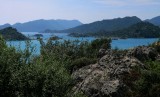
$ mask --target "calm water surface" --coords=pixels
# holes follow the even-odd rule
[[[129,39],[124,39],[112,40],[111,46],[113,49],[116,48],[123,49],[127,49],[132,48],[138,46],[147,45],[152,43],[158,40],[158,38],[151,38],[147,39],[143,38],[144,39],[137,39],[131,38]],[[91,37],[81,37],[79,38],[67,36],[67,33],[53,33],[55,34],[47,33],[39,33],[43,35],[43,38],[46,43],[47,39],[50,39],[48,38],[55,35],[65,40],[74,40],[87,41],[91,41],[97,38]],[[24,50],[26,46],[26,45],[25,41],[9,41],[6,43],[10,46],[13,46],[17,48],[18,49]],[[35,49],[34,54],[40,54],[40,45],[39,41],[35,40],[31,40],[31,44],[33,48],[34,47]],[[22,34],[26,35],[28,37],[33,38],[37,38],[32,35],[39,34],[38,32],[22,32]]]

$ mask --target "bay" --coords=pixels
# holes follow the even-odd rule
[[[43,36],[43,38],[44,42],[48,42],[46,41],[52,36],[57,36],[63,39],[64,40],[72,40],[87,41],[91,41],[97,39],[93,37],[82,37],[76,38],[78,37],[71,37],[67,35],[69,34],[65,33],[46,33],[30,32],[23,32],[21,33],[28,37],[35,39],[35,40],[31,40],[31,45],[34,49],[34,52],[33,53],[37,55],[41,54],[40,53],[40,44],[38,40],[36,40],[36,37],[33,35],[38,34],[42,34]],[[149,45],[150,44],[158,40],[158,38],[130,38],[128,39],[124,39],[112,40],[112,41],[111,45],[112,49],[118,48],[119,49],[128,49],[133,48],[137,46]],[[26,48],[26,44],[25,41],[7,41],[7,44],[8,46],[12,46],[16,48],[17,49],[24,50]]]

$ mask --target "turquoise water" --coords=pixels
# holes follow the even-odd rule
[[[123,49],[127,49],[132,48],[138,46],[148,45],[158,40],[158,38],[146,38],[148,39],[144,38],[137,38],[139,39],[135,38],[137,39],[133,38],[129,38],[131,39],[124,39],[112,40],[112,41],[111,45],[113,49],[116,48]]]
[[[123,49],[127,49],[132,48],[138,46],[147,45],[152,43],[158,40],[158,38],[153,38],[145,39],[147,38],[138,39],[131,38],[129,39],[124,39],[112,40],[111,46],[113,49],[116,48]],[[91,37],[81,37],[79,38],[67,36],[67,33],[53,33],[55,34],[47,33],[40,33],[43,34],[43,38],[45,42],[46,42],[48,38],[55,35],[65,40],[74,40],[87,41],[91,41],[97,38]],[[18,49],[24,50],[26,48],[26,44],[25,41],[9,41],[6,43],[10,46],[13,46],[17,48]],[[31,46],[35,48],[34,54],[40,54],[40,45],[39,41],[35,40],[31,40]],[[37,38],[32,35],[39,34],[38,32],[22,32],[22,34],[26,35],[26,36],[34,39]]]

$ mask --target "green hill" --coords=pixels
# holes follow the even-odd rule
[[[62,30],[58,32],[73,33],[84,33],[97,32],[101,30],[110,31],[114,31],[126,28],[130,26],[139,22],[141,22],[141,21],[138,17],[134,16],[132,17],[117,18],[113,19],[107,20],[98,21],[88,24],[81,25],[74,28],[69,29],[65,30]]]
[[[147,22],[140,22],[142,23],[138,23],[133,25],[128,28],[121,30],[109,33],[108,32],[108,36],[115,36],[120,37],[135,38],[140,38],[138,37],[147,38],[155,38],[160,37],[160,29],[159,27]]]
[[[0,31],[0,35],[2,35],[5,40],[27,40],[28,38],[22,34],[18,32],[15,28],[10,27],[6,27],[8,28],[5,28],[1,30]]]
[[[121,30],[113,31],[107,31],[103,30],[93,33],[72,33],[69,35],[73,36],[77,36],[77,37],[81,36],[85,37],[83,36],[93,36],[102,37],[100,36],[112,37],[127,38],[155,38],[160,37],[160,29],[159,27],[152,24],[148,22],[141,22],[136,24],[135,24],[127,28]]]

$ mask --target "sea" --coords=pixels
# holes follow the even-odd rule
[[[57,36],[63,40],[72,40],[87,41],[92,41],[96,39],[95,37],[72,37],[67,35],[69,34],[65,33],[46,33],[30,32],[20,32],[23,34],[28,37],[32,39],[31,41],[30,39],[30,43],[32,47],[33,48],[34,48],[33,54],[38,55],[40,54],[40,48],[41,46],[39,42],[34,35],[37,34],[41,34],[44,36],[42,37],[44,42],[46,43],[49,38],[53,36]],[[158,38],[130,38],[126,39],[120,39],[112,40],[111,44],[111,48],[114,49],[128,49],[133,48],[137,46],[142,46],[151,44],[156,41],[158,41]],[[10,46],[14,47],[18,50],[22,50],[22,51],[26,49],[27,46],[26,41],[7,41],[7,45]]]

